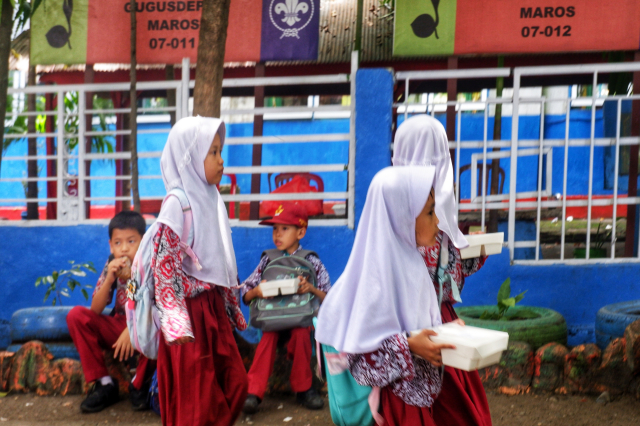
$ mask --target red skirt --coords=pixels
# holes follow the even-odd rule
[[[406,403],[400,398],[393,393],[389,386],[381,389],[380,401],[381,405],[381,414],[385,421],[385,426],[436,426],[429,407],[419,407],[410,405]]]
[[[479,375],[477,371],[468,372],[450,367],[445,367],[442,389],[433,406],[433,417],[437,425],[476,426],[491,426],[492,422],[486,394]],[[450,322],[458,318],[450,302],[442,302],[442,323]]]
[[[192,325],[195,341],[187,344],[168,346],[161,336],[158,359],[158,380],[160,405],[163,426],[187,426],[204,425],[229,426],[233,425],[241,410],[247,395],[247,375],[226,313],[222,296],[216,291],[206,291],[195,297],[186,299],[186,305]]]

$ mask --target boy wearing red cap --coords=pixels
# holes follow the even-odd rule
[[[294,328],[280,332],[264,332],[256,350],[252,366],[248,374],[249,384],[248,395],[242,410],[248,414],[256,413],[264,394],[274,365],[277,342],[280,337],[289,339],[287,346],[288,357],[293,359],[290,381],[292,390],[297,393],[297,402],[309,409],[321,409],[325,403],[312,387],[311,350],[310,328]],[[261,225],[273,225],[273,241],[278,250],[290,256],[303,249],[299,242],[306,234],[308,217],[304,208],[294,203],[288,202],[280,205],[271,219],[260,222]],[[313,252],[304,258],[314,266],[317,279],[317,289],[303,277],[301,277],[298,294],[312,293],[321,303],[331,286],[329,276],[321,260]],[[260,287],[261,277],[270,260],[264,253],[258,266],[248,279],[244,282],[243,293],[243,300],[247,305],[254,299],[263,297]]]

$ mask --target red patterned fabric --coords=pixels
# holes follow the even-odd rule
[[[365,354],[348,355],[350,371],[354,378],[360,385],[385,388],[389,388],[391,392],[401,399],[404,403],[420,407],[430,407],[440,390],[441,382],[439,370],[431,364],[421,358],[416,357],[411,354],[406,337],[402,335],[397,335],[386,339],[377,351]]]
[[[109,294],[109,298],[107,304],[108,305],[113,301],[114,288],[116,292],[116,299],[114,307],[114,313],[120,315],[125,315],[125,306],[127,299],[126,286],[127,280],[116,278],[115,282],[109,283],[105,283],[105,281],[108,271],[109,260],[107,260],[93,292],[92,298],[94,297],[98,290],[104,285],[111,285],[112,287]]]
[[[160,313],[161,327],[165,340],[169,344],[181,337],[194,337],[191,324],[186,307],[186,299],[194,297],[206,291],[214,290],[221,295],[225,306],[225,310],[233,327],[243,330],[248,326],[240,309],[238,292],[231,289],[219,287],[212,284],[203,282],[185,274],[182,269],[182,257],[179,245],[180,238],[168,226],[161,224],[154,239],[154,253],[151,266],[156,281],[155,292],[156,305]]]

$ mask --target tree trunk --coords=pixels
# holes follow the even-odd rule
[[[11,0],[2,0],[0,20],[0,134],[3,138],[3,142],[0,146],[0,167],[1,165],[4,143],[4,124],[6,116],[8,82],[9,72],[9,58],[11,47],[11,39],[13,12],[13,8]]]
[[[171,89],[167,89],[167,107],[176,107],[176,91]],[[167,81],[171,81],[175,79],[175,72],[174,65],[167,64],[165,68],[165,78]],[[170,119],[170,124],[172,128],[175,124],[176,120],[176,111],[169,111]]]
[[[34,202],[27,202],[27,219],[31,220],[35,220],[39,219],[38,206],[38,201]],[[27,184],[26,198],[31,199],[38,199],[38,181],[28,181]],[[38,178],[38,161],[34,159],[30,159],[27,163],[27,174],[28,178]],[[37,137],[28,137],[28,156],[37,156]],[[36,94],[27,94],[27,112],[36,112]],[[35,65],[30,65],[28,73],[28,86],[36,86],[36,69]],[[36,116],[29,116],[27,122],[27,132],[31,134],[36,133]]]
[[[228,24],[230,0],[210,0],[204,2],[201,16],[194,95],[194,114],[206,117],[220,117],[224,58]]]
[[[130,136],[131,162],[131,186],[135,211],[140,212],[140,199],[138,183],[138,166],[137,143],[137,97],[136,86],[137,82],[136,75],[137,60],[136,51],[136,4],[135,0],[130,0],[131,10],[130,14],[131,20],[131,58],[130,77],[131,81],[130,92],[131,117],[130,122],[131,135]]]

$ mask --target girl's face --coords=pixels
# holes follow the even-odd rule
[[[417,246],[430,246],[435,245],[437,235],[439,231],[438,226],[437,226],[439,222],[434,210],[435,205],[434,192],[432,189],[428,199],[419,215],[416,219],[416,227],[415,234]]]
[[[221,180],[224,169],[224,160],[222,159],[221,152],[222,149],[220,137],[216,134],[204,161],[204,167],[206,179],[209,185],[217,185]]]

